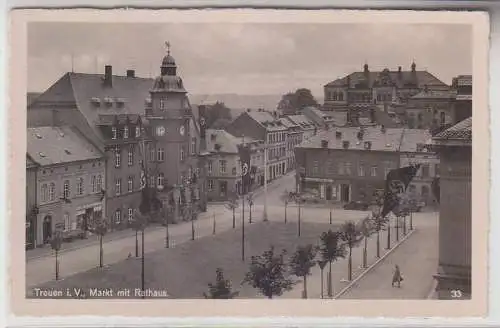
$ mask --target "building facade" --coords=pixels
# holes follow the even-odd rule
[[[453,297],[452,291],[460,290],[462,299],[471,299],[471,257],[472,203],[471,199],[472,167],[472,118],[470,117],[435,136],[432,141],[432,146],[439,154],[441,163],[440,182],[439,238],[439,263],[437,272],[434,276],[438,283],[436,289],[438,299],[449,299]]]
[[[36,220],[39,209],[37,205],[37,172],[38,166],[27,154],[26,161],[26,210],[25,243],[26,249],[30,249],[36,247],[35,239],[36,235],[37,228],[36,226],[37,220]]]
[[[420,130],[420,134],[406,134],[406,129],[388,129],[378,126],[364,128],[348,127],[322,132],[295,148],[297,165],[296,182],[298,191],[314,193],[321,200],[344,203],[361,200],[370,201],[375,192],[384,189],[386,176],[388,172],[401,166],[401,155],[414,154],[418,153],[416,144],[424,144],[430,137],[427,131]]]
[[[305,140],[307,140],[316,134],[318,130],[313,121],[309,120],[305,115],[301,114],[302,115],[292,115],[286,116],[286,118],[296,125],[300,127],[301,132],[300,143]]]
[[[27,132],[28,149],[28,156],[37,164],[36,181],[36,202],[37,206],[33,241],[36,246],[49,242],[55,230],[61,231],[64,239],[79,237],[85,237],[86,230],[92,230],[97,219],[102,218],[105,212],[105,203],[102,188],[106,181],[105,155],[75,129],[68,126],[61,127],[45,127],[29,128]]]
[[[286,155],[287,139],[287,129],[277,116],[265,111],[252,111],[242,113],[225,129],[231,134],[237,137],[248,136],[255,140],[264,140],[267,148],[267,168],[268,172],[267,177],[269,181],[273,180],[287,173],[287,159]]]
[[[204,169],[203,160],[200,155],[201,142],[199,125],[187,98],[182,79],[177,74],[177,68],[174,58],[168,53],[162,60],[159,76],[155,79],[136,78],[134,70],[127,70],[126,76],[114,75],[110,65],[105,66],[104,74],[67,73],[43,93],[36,98],[28,108],[28,127],[59,126],[69,125],[75,127],[106,155],[107,180],[103,190],[109,204],[106,208],[106,216],[110,221],[112,230],[127,227],[134,211],[141,202],[140,184],[141,160],[145,165],[148,177],[147,185],[161,202],[165,202],[174,195],[169,191],[175,186],[178,191],[174,193],[179,201],[183,190],[187,189],[199,198],[198,205],[203,211],[206,207]]]

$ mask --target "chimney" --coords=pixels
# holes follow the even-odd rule
[[[340,131],[336,131],[336,139],[341,139],[342,137],[342,133]]]
[[[366,150],[370,150],[371,149],[371,145],[372,145],[370,141],[365,141],[364,146],[364,147]]]
[[[110,65],[106,65],[105,68],[104,82],[104,86],[108,87],[112,87],[112,66]]]
[[[328,140],[324,139],[322,140],[321,141],[321,147],[324,148],[328,148]]]
[[[402,72],[402,67],[400,66],[398,66],[398,73],[401,74]]]
[[[358,140],[362,140],[364,135],[364,131],[361,129],[360,129],[357,134],[357,136]]]
[[[349,147],[349,141],[345,140],[342,144],[344,149],[348,149]]]
[[[135,70],[133,70],[129,69],[128,71],[127,69],[126,75],[127,73],[127,77],[132,78],[136,77],[135,76]]]

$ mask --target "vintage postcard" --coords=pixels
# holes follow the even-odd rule
[[[489,15],[480,12],[237,10],[71,10],[16,10],[11,12],[10,93],[10,259],[11,304],[14,315],[99,315],[184,317],[211,316],[270,316],[443,317],[487,315],[487,267],[489,175],[488,51]]]

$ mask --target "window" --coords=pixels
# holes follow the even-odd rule
[[[160,161],[164,161],[164,149],[162,148],[158,148],[157,155],[157,160]]]
[[[131,146],[128,151],[128,166],[132,166],[134,161],[134,150],[132,146]]]
[[[54,201],[55,199],[55,183],[50,183],[49,186],[49,192],[48,190],[49,197],[49,201]]]
[[[41,201],[43,202],[47,202],[48,198],[48,189],[47,184],[43,184],[41,187]]]
[[[115,152],[115,167],[117,167],[117,168],[121,166],[121,154],[120,149],[117,149]]]
[[[133,210],[132,208],[128,208],[128,222],[132,222],[133,218]]]
[[[226,172],[226,167],[227,163],[226,160],[220,160],[219,163],[220,172],[221,174],[225,174]]]
[[[191,143],[191,153],[192,155],[196,154],[196,138],[193,137]]]
[[[430,176],[429,171],[429,165],[427,164],[423,164],[421,167],[421,173],[423,178],[426,178]]]
[[[97,191],[96,180],[96,176],[94,175],[92,176],[91,177],[91,187],[92,193],[96,193]]]
[[[181,146],[180,153],[180,160],[183,161],[185,160],[185,151],[184,146]]]
[[[121,222],[121,210],[119,209],[117,209],[114,214],[115,224],[120,224]]]
[[[63,231],[69,231],[71,228],[71,224],[70,217],[68,213],[65,213],[64,216],[63,221],[64,219],[64,226]]]
[[[435,177],[439,177],[440,175],[440,166],[439,164],[435,164],[435,168],[434,175]]]
[[[123,134],[123,138],[126,139],[129,137],[129,130],[128,126],[125,126],[124,129]]]
[[[115,182],[115,193],[116,195],[120,195],[121,193],[121,179],[116,179]]]
[[[213,163],[214,162],[210,161],[208,163],[208,174],[212,174],[213,167]]]
[[[99,192],[102,190],[102,177],[103,176],[99,175],[97,177],[97,186],[96,191]]]
[[[69,199],[70,195],[70,184],[69,180],[65,180],[63,186],[63,195],[64,199]]]
[[[343,162],[339,162],[338,165],[338,174],[340,175],[344,175],[345,173],[345,167]]]
[[[112,139],[116,140],[117,138],[117,129],[116,127],[112,127]]]
[[[141,130],[139,126],[138,126],[136,127],[135,128],[135,137],[140,137],[141,133]]]
[[[376,177],[377,175],[377,166],[372,166],[371,169],[371,175],[372,177]]]
[[[84,190],[83,180],[84,179],[80,177],[80,178],[77,179],[77,195],[82,195]]]
[[[155,186],[155,182],[156,178],[154,175],[152,175],[148,178],[150,179],[149,184],[150,188],[151,187]]]
[[[211,191],[213,190],[214,181],[212,180],[208,180],[208,190]]]
[[[159,188],[163,188],[164,186],[164,175],[163,173],[159,173],[157,179],[157,187]]]
[[[351,163],[346,162],[345,165],[345,174],[347,175],[351,175]]]
[[[165,110],[165,100],[164,98],[160,98],[160,104],[159,102],[160,108],[160,110]]]
[[[233,167],[232,170],[232,175],[236,175],[237,174],[237,170],[236,167]]]
[[[364,164],[359,164],[358,169],[358,176],[365,176]]]
[[[150,161],[153,162],[155,161],[155,149],[151,143],[149,148],[150,150]]]
[[[313,169],[312,171],[314,172],[311,172],[315,175],[319,173],[319,165],[318,161],[314,161],[313,164]]]
[[[134,177],[130,176],[129,175],[127,183],[128,185],[128,192],[133,192],[133,178]]]

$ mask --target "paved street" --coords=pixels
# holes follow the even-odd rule
[[[346,294],[342,295],[341,299],[425,299],[431,290],[433,283],[432,275],[435,274],[438,262],[438,225],[437,214],[432,217],[420,218],[417,219],[418,228],[412,236],[356,283]],[[400,288],[392,288],[391,283],[393,271],[396,264],[400,267],[402,275],[404,279]]]

